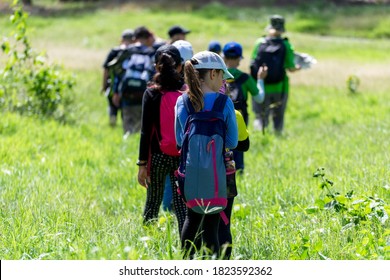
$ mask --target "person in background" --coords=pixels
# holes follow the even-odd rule
[[[183,27],[178,25],[173,25],[175,26],[170,27],[168,31],[169,39],[168,43],[171,44],[179,40],[186,40],[186,37],[191,31]]]
[[[157,36],[145,26],[138,26],[134,31],[134,35],[135,39],[139,44],[147,47],[151,49],[155,53],[158,48],[168,42],[165,41],[161,38]]]
[[[143,216],[145,225],[157,219],[163,197],[165,177],[169,174],[173,197],[173,202],[178,223],[179,234],[182,230],[187,211],[186,206],[177,191],[174,174],[178,167],[180,158],[179,156],[172,156],[162,152],[160,145],[160,141],[162,133],[162,129],[160,117],[160,104],[162,99],[163,91],[168,92],[179,92],[184,83],[183,79],[180,73],[182,68],[182,60],[179,52],[176,47],[167,44],[160,47],[155,54],[157,74],[153,77],[153,82],[146,90],[143,97],[142,112],[142,122],[139,146],[139,155],[137,163],[139,167],[138,176],[138,183],[147,189],[146,201]],[[173,145],[175,146],[174,124],[173,122],[175,105],[173,103],[172,108],[166,108],[172,115],[172,133]],[[168,133],[168,130],[163,133]]]
[[[256,81],[253,77],[246,73],[245,73],[238,69],[241,59],[243,59],[243,50],[241,44],[233,41],[225,44],[222,51],[224,60],[227,66],[229,71],[234,77],[234,86],[237,87],[235,95],[239,95],[232,98],[235,105],[235,109],[239,110],[245,122],[246,127],[248,123],[249,116],[247,108],[248,104],[247,103],[249,93],[255,102],[259,104],[263,102],[264,98],[264,94],[259,94],[263,92],[258,89]],[[233,150],[234,158],[237,170],[242,173],[244,169],[244,152],[237,150]],[[227,84],[229,87],[229,82]]]
[[[116,58],[119,52],[120,52],[135,42],[134,31],[130,29],[127,29],[122,32],[121,39],[119,46],[112,48],[108,54],[103,64],[103,72],[102,87],[101,92],[104,93],[107,98],[108,104],[109,125],[113,127],[116,126],[117,121],[117,117],[120,107],[113,103],[113,87],[115,83],[115,79],[119,79],[113,74],[115,73],[110,73],[109,68],[109,64],[112,60]]]
[[[222,46],[221,45],[218,41],[214,40],[210,41],[210,42],[208,46],[208,51],[210,51],[216,53],[220,55],[222,50]]]
[[[196,112],[211,110],[217,97],[220,95],[219,90],[223,84],[223,80],[229,78],[234,78],[227,69],[223,60],[218,54],[208,51],[203,51],[194,55],[191,60],[187,61],[184,68],[185,80],[189,88],[188,94],[190,101]],[[202,241],[206,248],[210,251],[212,256],[220,256],[220,245],[218,237],[218,230],[220,219],[220,213],[203,215],[197,213],[190,209],[187,209],[187,214],[181,237],[181,243],[185,258],[189,257],[193,258],[196,251],[201,248]],[[238,137],[237,125],[233,102],[228,98],[223,113],[226,126],[226,131],[225,142],[226,148],[233,148],[237,147]],[[175,126],[177,146],[182,147],[185,125],[189,113],[186,108],[182,96],[180,96],[177,101],[175,110],[176,116]]]
[[[177,40],[179,41],[175,41],[172,45],[176,47],[179,50],[182,61],[183,67],[182,69],[184,69],[184,64],[186,61],[191,59],[193,55],[193,49],[191,43],[187,41],[183,40]],[[166,211],[171,211],[173,210],[172,205],[173,205],[172,201],[173,197],[170,179],[168,175],[165,184],[165,188],[163,197],[162,206],[163,210]],[[186,92],[187,90],[187,85],[184,84],[183,89],[182,87],[181,91]],[[181,74],[184,80],[184,73],[185,72],[181,71]]]
[[[285,19],[279,15],[274,15],[270,17],[270,22],[266,29],[268,34],[258,39],[255,43],[251,58],[251,70],[252,76],[256,75],[259,68],[263,64],[259,55],[262,46],[271,43],[273,47],[280,46],[281,59],[281,68],[277,68],[276,73],[282,77],[281,81],[274,82],[267,78],[275,75],[268,75],[264,81],[265,85],[265,97],[264,102],[260,104],[253,102],[253,108],[255,115],[254,128],[258,130],[263,130],[269,125],[269,115],[272,114],[274,131],[278,134],[282,133],[284,126],[284,116],[287,104],[289,89],[289,78],[285,71],[293,72],[300,70],[300,66],[294,64],[294,50],[288,39],[281,36],[285,31]],[[273,73],[272,65],[267,65],[269,74]],[[273,58],[273,61],[278,61],[278,59]]]
[[[179,51],[181,56],[183,65],[184,65],[186,61],[191,59],[193,55],[193,48],[191,43],[185,40],[176,40],[172,45],[176,47]]]
[[[228,175],[227,186],[228,201],[224,212],[229,222],[227,224],[221,220],[219,226],[219,239],[221,250],[221,254],[223,258],[227,260],[231,258],[233,240],[231,232],[231,218],[234,200],[234,199],[238,194],[236,182],[235,174]],[[250,146],[249,134],[247,128],[247,126],[241,113],[237,110],[235,110],[237,122],[238,132],[238,142],[237,146],[234,150],[234,152],[240,151],[241,152],[245,152],[249,150]],[[264,86],[263,81],[267,74],[267,69],[265,66],[261,66],[257,74],[258,86],[260,92],[264,97]],[[235,169],[235,161],[228,163]],[[228,171],[228,165],[227,168]]]
[[[116,106],[120,106],[122,111],[123,127],[124,135],[126,136],[133,133],[139,132],[141,127],[142,96],[146,88],[151,81],[155,73],[154,62],[154,57],[157,49],[166,43],[164,41],[158,38],[145,26],[139,26],[134,31],[134,36],[136,43],[129,46],[128,50],[129,58],[122,63],[125,73],[118,82],[115,87],[113,102]],[[127,80],[136,82],[126,82]],[[142,85],[138,89],[137,85]]]

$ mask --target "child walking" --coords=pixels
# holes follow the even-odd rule
[[[212,110],[215,101],[221,93],[218,92],[223,84],[223,80],[229,78],[234,78],[229,72],[223,60],[218,54],[208,51],[204,51],[196,54],[190,60],[185,63],[184,73],[186,82],[189,88],[188,94],[189,100],[196,112]],[[203,240],[203,244],[207,249],[211,256],[218,257],[220,254],[220,247],[218,237],[218,230],[220,219],[220,213],[212,214],[199,214],[188,208],[187,213],[181,236],[181,241],[184,254],[184,258],[194,258],[196,251],[200,250]],[[237,125],[233,102],[228,98],[223,111],[224,121],[226,126],[225,147],[230,149],[237,147],[238,137]],[[181,147],[183,143],[185,124],[189,114],[184,103],[183,95],[178,98],[176,106],[176,118],[175,122],[176,138],[177,144]]]
[[[254,124],[255,129],[264,131],[269,124],[269,119],[272,115],[273,126],[274,130],[277,135],[281,135],[284,127],[284,117],[288,99],[289,91],[289,78],[286,72],[294,72],[301,69],[300,65],[296,65],[294,61],[294,48],[288,39],[281,36],[285,31],[285,19],[279,15],[272,15],[269,24],[266,28],[267,35],[256,40],[254,50],[253,48],[251,59],[251,73],[254,78],[259,68],[264,64],[269,68],[269,74],[265,80],[265,98],[262,104],[253,103],[253,109],[256,114]]]
[[[256,81],[253,77],[245,73],[238,69],[240,62],[243,57],[243,49],[240,43],[232,41],[225,44],[222,51],[224,60],[227,66],[229,71],[234,77],[234,82],[239,89],[236,89],[235,103],[234,104],[236,109],[240,111],[244,120],[246,127],[248,124],[248,120],[249,116],[247,108],[248,95],[250,94],[255,102],[259,104],[263,102],[264,98],[264,94],[260,94]],[[236,169],[242,173],[244,169],[244,153],[236,149],[234,152],[234,158],[236,165]]]
[[[229,222],[227,223],[220,221],[219,230],[219,240],[221,248],[222,256],[226,260],[230,259],[232,252],[232,248],[233,240],[231,232],[231,218],[234,200],[238,193],[234,174],[231,174],[232,178],[228,180],[227,187],[227,205],[224,212]],[[237,146],[234,150],[234,154],[238,151],[243,152],[241,153],[248,151],[250,147],[249,132],[248,134],[247,125],[243,117],[239,111],[235,110],[237,122],[238,132],[238,142]],[[257,87],[260,95],[264,97],[264,85],[263,81],[266,76],[268,70],[266,66],[260,66],[257,75]]]
[[[183,226],[186,214],[186,206],[178,194],[175,182],[174,171],[177,170],[179,163],[179,154],[175,155],[170,155],[162,151],[163,146],[160,146],[162,136],[171,132],[174,149],[176,149],[175,133],[174,128],[174,111],[175,103],[172,104],[171,108],[166,108],[165,116],[160,116],[160,107],[164,94],[175,92],[179,95],[184,82],[180,73],[182,66],[182,62],[179,50],[175,47],[171,45],[164,45],[157,50],[155,57],[156,61],[156,74],[153,79],[153,85],[146,89],[143,97],[140,141],[139,148],[139,158],[137,164],[139,166],[138,179],[139,184],[143,186],[147,189],[147,194],[144,212],[144,223],[148,223],[157,218],[163,197],[165,179],[168,174],[170,176],[173,198],[173,202],[180,232]],[[166,122],[167,115],[172,115],[172,124],[168,128],[164,123],[164,128],[168,131],[164,131],[160,121]]]

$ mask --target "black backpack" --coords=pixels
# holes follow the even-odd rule
[[[227,92],[231,98],[233,102],[235,109],[240,111],[244,114],[247,113],[247,102],[246,102],[244,94],[242,90],[242,84],[246,82],[249,77],[249,75],[245,73],[242,73],[239,77],[235,79],[227,80]]]
[[[138,105],[142,104],[142,98],[145,90],[146,90],[148,82],[152,79],[154,72],[154,66],[152,52],[141,48],[135,47],[127,49],[128,53],[127,58],[123,60],[122,65],[124,72],[120,78],[119,86],[118,90],[122,100],[126,102],[131,105]]]
[[[257,80],[257,72],[260,66],[265,65],[268,67],[268,73],[265,79],[265,84],[271,84],[278,83],[284,80],[286,73],[284,68],[284,64],[286,53],[286,48],[284,42],[288,38],[265,38],[264,42],[259,45],[258,51],[257,55],[255,59],[251,64],[251,75]]]
[[[108,62],[107,66],[110,73],[111,74],[115,76],[121,76],[124,72],[125,71],[122,66],[123,61],[127,59],[128,59],[131,54],[130,53],[129,48],[125,48],[117,47],[112,50],[112,52],[115,52],[115,55],[112,60]]]

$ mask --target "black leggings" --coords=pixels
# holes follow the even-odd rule
[[[159,210],[162,202],[165,185],[166,176],[169,174],[171,182],[173,197],[173,203],[177,220],[178,220],[179,234],[181,233],[185,219],[187,210],[186,206],[177,191],[177,187],[175,181],[174,171],[179,167],[179,157],[170,156],[163,154],[156,153],[152,155],[150,170],[150,176],[151,182],[148,187],[146,201],[144,211],[144,224],[158,218]]]
[[[220,254],[220,247],[218,237],[218,229],[220,221],[220,214],[209,214],[205,215],[196,213],[188,208],[187,214],[181,236],[181,241],[185,259],[190,258],[194,258],[194,254],[201,249],[202,245],[202,240],[207,250],[206,255],[216,255],[218,258]]]
[[[223,259],[227,259],[226,260],[230,259],[232,251],[232,242],[231,227],[230,229],[231,223],[231,218],[232,210],[234,199],[234,197],[230,198],[228,198],[228,201],[227,206],[224,211],[224,212],[228,219],[229,223],[227,225],[221,218],[219,225],[218,236],[219,234],[219,242],[221,249],[223,257]]]

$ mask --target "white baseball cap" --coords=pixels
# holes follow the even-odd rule
[[[198,62],[197,64],[193,64],[194,68],[197,69],[219,69],[224,71],[223,79],[234,79],[234,76],[229,72],[223,59],[217,54],[213,52],[207,51],[201,51],[203,52],[199,52],[192,57],[194,59]]]
[[[179,50],[181,58],[182,58],[183,62],[184,63],[192,58],[193,54],[193,49],[191,43],[187,41],[183,40],[178,40],[171,44],[174,46]]]

